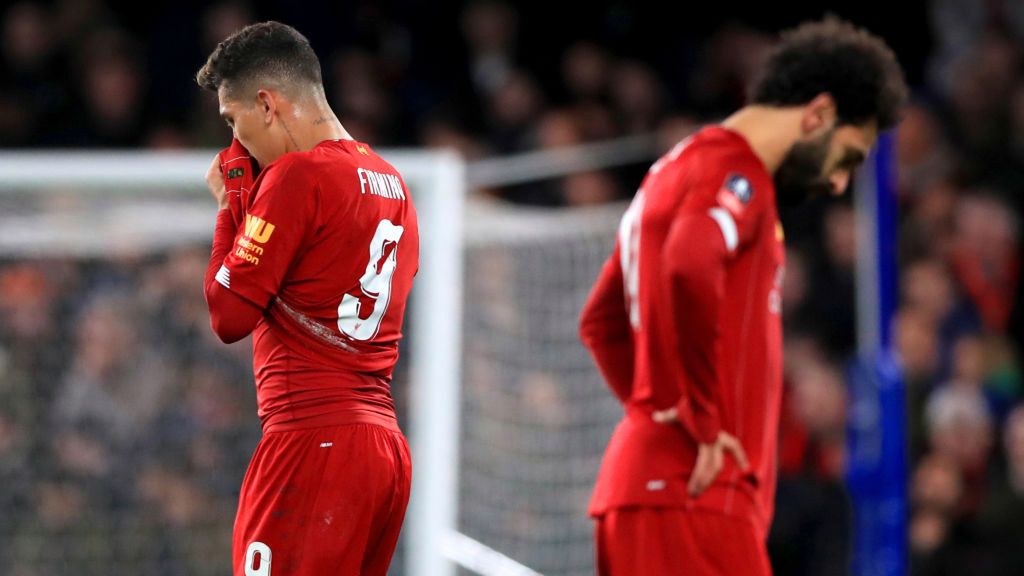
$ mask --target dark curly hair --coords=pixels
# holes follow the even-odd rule
[[[838,124],[863,124],[875,119],[880,130],[892,127],[899,121],[900,111],[907,99],[907,89],[902,70],[894,54],[883,40],[867,31],[833,16],[818,21],[806,23],[782,33],[780,42],[771,53],[751,91],[751,103],[775,106],[792,106],[806,104],[823,92],[830,94],[836,103]]]
[[[275,20],[250,25],[236,32],[218,44],[196,76],[196,80],[200,87],[215,92],[223,85],[230,94],[235,95],[251,89],[258,83],[285,90],[302,86],[314,86],[322,89],[322,79],[320,63],[307,38],[292,27]]]

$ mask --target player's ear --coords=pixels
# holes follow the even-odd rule
[[[257,93],[257,109],[258,113],[266,125],[270,124],[277,110],[278,104],[274,93],[265,89],[260,89]]]
[[[830,127],[835,124],[837,117],[837,113],[835,101],[831,94],[822,92],[804,106],[804,112],[802,119],[801,127],[804,134],[814,133],[820,130],[824,127]]]

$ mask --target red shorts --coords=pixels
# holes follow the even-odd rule
[[[409,497],[411,474],[411,459],[406,441],[400,432],[371,424],[344,425],[266,433],[260,441],[244,479],[233,534],[233,576],[268,576],[272,576],[385,575],[395,549]]]
[[[753,523],[738,517],[697,509],[669,508],[624,508],[610,511],[596,520],[596,545],[599,576],[659,576],[663,575],[710,576],[771,576],[771,570],[765,545]]]

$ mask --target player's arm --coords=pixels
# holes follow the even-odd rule
[[[213,330],[224,343],[232,343],[242,339],[252,331],[262,315],[262,311],[252,303],[231,292],[218,281],[217,276],[235,240],[241,216],[240,200],[236,192],[230,194],[226,191],[224,174],[223,151],[214,160],[207,174],[207,183],[220,209],[217,218],[211,255],[204,281],[204,292],[208,306]]]
[[[581,314],[580,333],[581,340],[591,353],[598,367],[614,393],[624,404],[628,402],[632,392],[634,360],[633,338],[624,295],[623,275],[620,263],[619,248],[617,244],[615,249],[603,268]]]
[[[727,239],[723,236],[718,224],[709,214],[685,213],[677,218],[672,226],[662,253],[662,270],[671,295],[671,316],[678,344],[677,353],[688,381],[676,409],[682,412],[687,406],[693,417],[693,432],[698,442],[704,444],[713,443],[721,431],[718,370],[720,339],[719,313],[724,299],[728,252]]]
[[[698,495],[712,483],[723,465],[724,453],[731,454],[741,469],[748,468],[747,458],[738,440],[723,430],[720,412],[720,383],[719,374],[721,342],[720,316],[724,301],[727,274],[732,258],[754,238],[765,199],[755,195],[749,180],[736,173],[722,173],[698,182],[692,193],[691,202],[680,210],[672,225],[662,253],[662,268],[669,291],[672,320],[678,344],[677,354],[682,364],[687,383],[676,406],[653,415],[659,421],[677,420],[678,414],[688,411],[693,417],[692,433],[698,443],[698,457],[688,485],[691,494]]]

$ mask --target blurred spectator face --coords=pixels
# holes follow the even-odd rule
[[[601,98],[607,90],[610,65],[608,55],[600,48],[593,44],[582,42],[572,45],[564,56],[562,66],[563,78],[569,93],[574,98],[584,100]]]
[[[570,206],[587,206],[598,205],[610,202],[616,198],[618,189],[614,179],[605,172],[587,172],[570,175],[564,179],[564,191],[566,204]]]
[[[127,300],[112,297],[98,298],[85,310],[77,326],[77,356],[81,362],[80,369],[85,373],[94,377],[104,379],[121,364],[132,361],[132,352],[135,348],[136,333],[131,320]]]
[[[594,101],[589,101],[573,105],[573,111],[584,140],[590,141],[611,139],[618,135],[619,130],[612,113],[607,105]]]
[[[86,497],[81,488],[71,482],[63,481],[44,481],[36,486],[35,500],[38,517],[46,527],[52,530],[58,530],[69,527],[82,518],[86,511]]]
[[[946,266],[937,260],[924,260],[911,265],[903,274],[903,296],[907,305],[927,315],[931,322],[938,324],[945,320],[955,303],[955,294],[952,279]]]
[[[946,514],[952,514],[957,508],[963,493],[963,486],[961,473],[954,461],[939,455],[933,454],[924,458],[918,465],[912,481],[911,496],[914,507],[933,509]]]
[[[963,470],[978,470],[984,467],[992,441],[992,419],[984,397],[978,389],[965,387],[944,387],[933,393],[927,404],[925,416],[931,445],[938,455],[952,459]]]
[[[920,105],[906,106],[897,129],[897,156],[900,166],[912,165],[924,161],[933,153],[937,143],[941,140],[939,130],[934,117],[928,109]]]
[[[898,315],[896,323],[896,344],[900,354],[905,373],[911,381],[925,381],[934,375],[938,361],[938,344],[937,327],[931,316],[924,312],[913,308],[904,308]]]
[[[1008,94],[1015,79],[1018,62],[1017,50],[1011,41],[991,35],[983,38],[955,64],[953,77],[958,79],[952,85],[951,102],[961,127],[969,138],[982,135],[979,131],[986,130],[991,126]]]
[[[86,53],[82,68],[82,90],[84,94],[88,112],[100,128],[109,133],[119,134],[132,127],[141,113],[143,85],[142,69],[134,59],[137,52],[125,35],[118,31],[107,30],[96,33],[86,40]]]
[[[961,383],[977,386],[981,386],[988,371],[985,344],[981,338],[976,336],[967,336],[959,338],[953,347],[953,371],[955,379]]]
[[[931,245],[932,253],[940,257],[944,257],[948,250],[952,234],[955,209],[957,201],[957,188],[950,182],[946,180],[938,180],[929,184],[918,199],[914,208],[914,218],[921,226],[925,236]]]
[[[910,531],[910,541],[912,550],[919,554],[927,554],[939,548],[946,540],[949,529],[949,520],[947,516],[931,509],[914,513],[911,520]]]
[[[613,72],[611,85],[613,100],[618,113],[624,120],[628,132],[640,132],[655,128],[663,112],[664,100],[664,91],[661,83],[652,69],[645,64],[637,61],[630,61],[618,65]]]
[[[52,310],[54,303],[53,290],[42,271],[35,264],[25,263],[4,268],[0,275],[0,320],[5,328],[10,331],[16,340],[32,342],[52,331]]]
[[[512,50],[517,30],[517,19],[515,10],[509,5],[503,2],[494,0],[482,0],[471,3],[466,9],[462,18],[462,30],[473,55],[479,55],[498,52],[504,53]]]
[[[538,141],[538,146],[543,149],[550,149],[576,145],[582,143],[582,137],[578,121],[568,112],[550,112],[542,118],[537,129]]]
[[[842,434],[845,424],[846,398],[844,382],[841,376],[835,368],[823,362],[812,362],[793,372],[790,381],[792,394],[790,397],[795,414],[811,434],[818,437],[833,438]]]
[[[538,371],[524,373],[519,388],[523,393],[523,398],[527,412],[537,418],[540,423],[552,426],[557,426],[565,423],[565,413],[570,408],[564,395],[564,387],[560,386],[553,374]]]
[[[55,37],[49,30],[49,17],[42,7],[37,4],[29,2],[24,2],[13,5],[6,11],[3,27],[3,54],[8,64],[15,70],[22,73],[37,71],[47,61],[54,46]]]
[[[980,195],[960,198],[956,210],[956,241],[958,248],[967,252],[979,261],[981,265],[994,271],[1000,270],[1015,251],[1018,232],[1018,223],[1009,207],[1001,201],[991,196]]]
[[[253,16],[249,7],[246,3],[229,1],[215,4],[206,10],[202,18],[202,53],[211,53],[220,42],[235,32],[254,22]]]
[[[822,364],[826,362],[825,356],[821,345],[815,337],[801,334],[786,337],[784,344],[784,369],[787,379],[793,379],[796,374],[808,368]]]
[[[521,128],[526,126],[534,120],[539,112],[541,105],[541,95],[534,81],[526,73],[518,72],[512,74],[497,92],[492,96],[490,104],[491,114],[500,127],[509,128]]]
[[[98,434],[89,431],[87,425],[71,428],[66,428],[53,436],[52,449],[62,470],[73,474],[77,477],[84,477],[103,478],[111,472],[112,458],[108,447],[109,443],[100,438]]]

